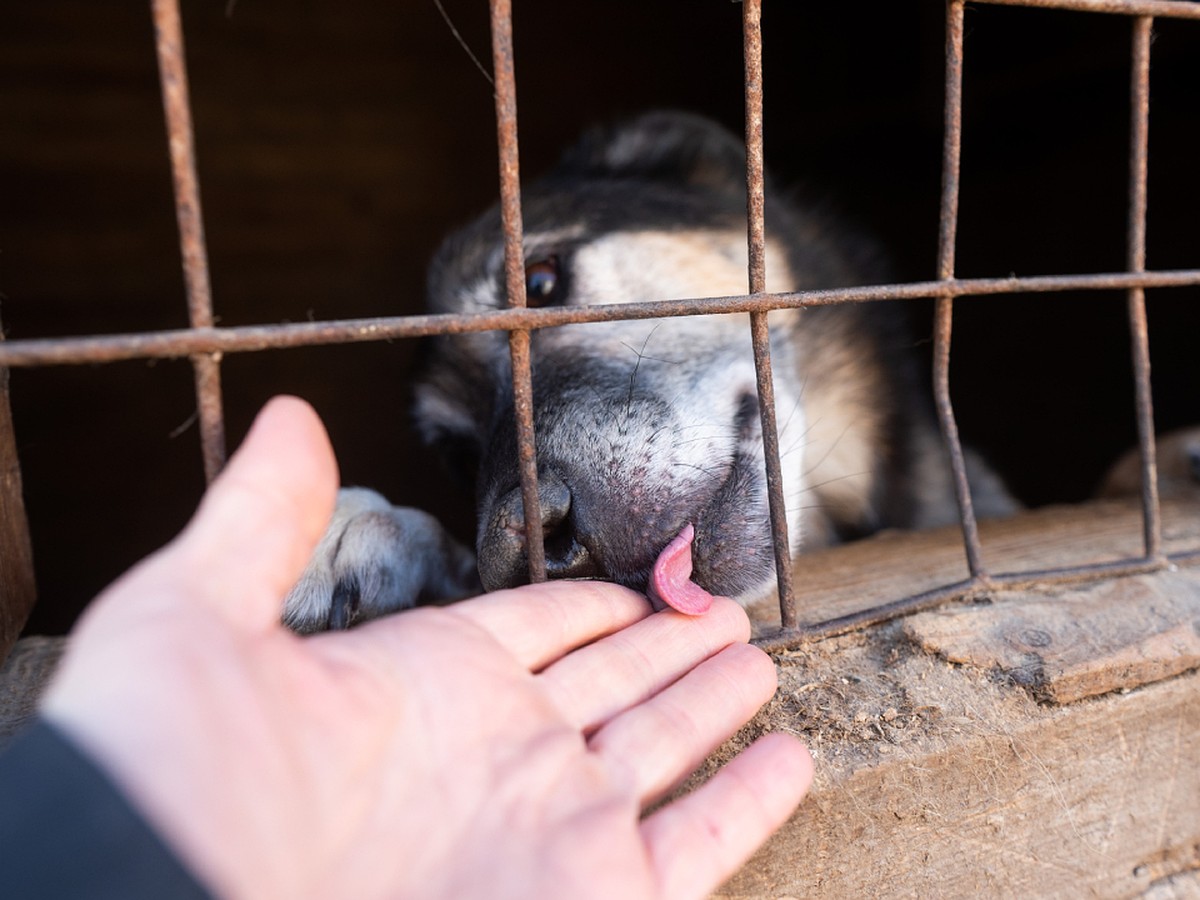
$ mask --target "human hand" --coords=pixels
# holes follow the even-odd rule
[[[689,897],[717,887],[790,814],[811,781],[811,762],[802,744],[776,734],[757,742],[696,791],[641,819],[645,806],[665,793],[768,699],[776,684],[767,656],[747,645],[746,615],[728,600],[696,619],[668,611],[652,614],[645,599],[616,585],[560,582],[498,593],[445,608],[422,608],[344,632],[301,638],[279,625],[280,600],[301,571],[330,514],[337,480],[335,463],[322,427],[308,406],[291,398],[271,401],[181,537],[130,571],[96,600],[78,626],[42,713],[103,766],[204,882],[222,896],[306,897],[449,896]]]

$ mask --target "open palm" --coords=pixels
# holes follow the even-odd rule
[[[42,712],[99,761],[211,889],[228,896],[698,897],[718,886],[791,812],[811,779],[811,762],[800,743],[778,734],[759,741],[698,790],[643,817],[643,810],[691,772],[717,744],[748,719],[775,689],[775,670],[766,655],[745,644],[749,627],[742,609],[722,599],[702,618],[652,611],[643,597],[613,584],[562,582],[501,592],[445,608],[416,610],[339,633],[300,638],[279,626],[280,600],[299,573],[328,519],[338,478],[326,436],[311,409],[295,399],[277,399],[266,410],[181,537],[127,574],[94,603],[80,626]]]

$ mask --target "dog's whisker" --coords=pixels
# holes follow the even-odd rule
[[[638,351],[634,346],[624,341],[620,341],[621,345],[633,352],[638,358],[639,362],[643,360],[670,365],[682,365],[684,361],[653,356]]]
[[[804,493],[813,492],[819,489],[843,481],[868,476],[871,474],[867,471],[859,471],[831,477],[823,481],[805,486]]]
[[[693,444],[709,441],[715,438],[730,438],[736,436],[732,430],[723,435],[708,435],[682,440],[676,440],[673,446],[680,447],[684,447]]]
[[[630,345],[623,342],[623,345],[634,352],[637,358],[630,376],[626,412],[629,416],[632,406],[637,376],[642,362],[646,358],[645,351],[649,342],[661,324],[661,322],[655,324],[647,335],[640,350],[634,348]]]
[[[677,461],[672,464],[672,468],[688,468],[707,473],[716,473],[727,474],[729,466],[713,465],[702,465],[702,464]]]
[[[738,434],[738,429],[727,422],[707,421],[702,421],[689,425],[682,425],[675,428],[676,432],[680,434],[687,432],[702,432],[700,439],[706,436],[733,435]]]
[[[809,433],[811,429],[806,429],[806,431],[796,436],[780,453],[781,459],[787,458],[806,450],[813,446],[807,439]],[[802,475],[808,473],[801,473]]]
[[[807,379],[801,384],[801,390],[790,410],[783,424],[778,430],[780,434],[785,433],[790,425],[794,417],[801,407],[804,384],[806,384]]]
[[[820,467],[829,457],[837,447],[845,436],[851,426],[848,424],[837,437],[832,441],[830,446],[822,456],[811,466],[806,469],[802,474],[806,477]]]
[[[789,517],[794,517],[796,514],[815,510],[820,511],[826,511],[830,509],[829,504],[820,503],[816,503],[793,507],[789,506],[786,511]]]
[[[694,470],[718,482],[723,481],[728,475],[728,470],[713,470],[709,468],[695,464],[687,463],[675,463],[672,468],[677,469],[681,468]]]

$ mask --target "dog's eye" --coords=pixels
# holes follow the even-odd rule
[[[528,264],[525,271],[526,279],[527,305],[531,307],[541,307],[558,302],[561,284],[558,257],[552,256]]]

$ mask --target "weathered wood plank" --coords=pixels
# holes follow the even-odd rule
[[[1190,898],[1200,858],[1200,672],[1190,671],[1130,690],[1107,661],[1100,681],[1087,669],[1089,650],[1111,655],[1111,647],[1072,633],[1058,618],[1064,611],[1078,623],[1095,613],[1118,618],[1092,631],[1134,637],[1126,646],[1169,668],[1171,639],[1181,638],[1179,665],[1193,646],[1164,623],[1186,618],[1200,591],[1200,566],[1079,588],[1015,594],[926,617],[956,619],[952,634],[969,645],[1016,614],[1062,629],[1065,658],[1085,674],[1081,682],[1120,688],[1061,706],[1044,704],[1012,678],[998,678],[983,665],[952,664],[901,621],[779,653],[780,691],[756,720],[709,761],[710,770],[760,732],[783,729],[807,740],[818,764],[814,792],[792,819],[722,891],[728,897],[1076,896]],[[1012,532],[990,542],[1004,553],[1041,555],[1109,552],[1114,542],[1137,539],[1137,509],[1124,504],[1024,514]],[[864,557],[862,544],[823,554],[831,569],[874,593],[928,575],[903,573],[923,549],[954,544],[941,536],[919,534],[884,536]],[[0,674],[0,739],[27,718],[63,643],[25,638]],[[1200,520],[1195,506],[1172,504],[1165,529],[1170,542],[1194,540]],[[856,589],[832,583],[835,604]],[[838,577],[814,568],[814,575],[827,584]],[[854,560],[867,560],[872,572],[856,571]],[[1148,623],[1138,632],[1136,609]]]
[[[1194,566],[1078,587],[998,593],[989,604],[960,605],[779,654],[780,691],[758,721],[731,744],[735,747],[766,729],[798,733],[812,746],[818,772],[813,794],[792,820],[725,888],[723,896],[822,897],[1004,896],[1191,898],[1200,886],[1200,674],[1195,623],[1200,619],[1200,567]],[[804,616],[814,621],[965,575],[957,533],[952,529],[939,533],[886,536],[808,557],[804,584],[815,600]],[[993,571],[1038,569],[1138,555],[1141,511],[1136,503],[1117,502],[1038,511],[984,526],[985,551]],[[1194,485],[1187,483],[1164,504],[1164,533],[1169,553],[1193,549],[1200,543],[1200,510]],[[1041,644],[1041,664],[1022,670],[1030,644]]]
[[[31,544],[24,504],[22,483],[15,442],[9,397],[9,374],[6,368],[0,367],[0,661],[4,660],[18,637],[33,607],[36,596]]]
[[[1195,625],[1200,619],[1200,578],[1185,572],[1164,572],[1151,576],[1127,578],[1061,593],[1029,592],[1005,595],[986,608],[950,608],[914,616],[905,622],[904,633],[923,648],[950,661],[1001,673],[1042,699],[1061,704],[1112,691],[1134,688],[1200,666],[1200,636]]]
[[[838,645],[781,659],[781,690],[757,727],[798,732],[811,743],[818,768],[814,790],[795,816],[721,891],[725,897],[1077,897],[1183,896],[1190,879],[1175,877],[1200,866],[1200,673],[1193,672],[1137,689],[1061,706],[1039,704],[1023,690],[913,650],[894,625],[826,642]]]
[[[1200,711],[1200,675],[1193,673],[1140,690],[1061,707],[1038,706],[1027,694],[922,654],[897,657],[896,628],[822,642],[831,646],[781,657],[781,691],[755,727],[800,731],[814,748],[819,773],[813,794],[783,830],[722,891],[725,897],[1096,896],[1179,900],[1196,896],[1193,870],[1200,861]],[[33,712],[33,693],[19,688],[43,684],[64,644],[59,638],[22,640],[0,675],[0,741]]]

